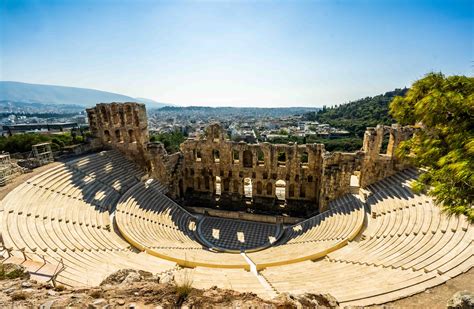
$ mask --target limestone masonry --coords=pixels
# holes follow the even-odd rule
[[[244,203],[258,209],[278,212],[281,207],[293,214],[307,214],[315,211],[324,212],[327,208],[329,202],[348,193],[356,191],[407,167],[395,155],[395,150],[400,142],[410,137],[414,132],[413,128],[398,125],[370,127],[366,129],[362,149],[356,153],[333,152],[326,151],[323,144],[272,144],[268,143],[250,144],[228,140],[224,131],[218,124],[210,124],[204,136],[194,139],[187,139],[180,147],[180,152],[168,154],[161,143],[149,142],[149,137],[145,105],[137,103],[111,103],[98,105],[87,110],[91,132],[101,146],[116,148],[129,158],[138,163],[149,175],[167,186],[171,197],[181,200],[190,206],[216,206],[223,205],[227,208]],[[382,150],[384,135],[390,135],[386,152]]]

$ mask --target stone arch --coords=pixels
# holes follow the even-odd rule
[[[262,150],[260,149],[258,149],[257,152],[257,164],[260,166],[264,166],[265,164],[265,156]]]
[[[221,195],[221,177],[217,176],[215,178],[215,194],[217,195]]]
[[[307,166],[309,163],[309,156],[308,152],[305,151],[301,153],[300,158],[300,162],[302,166]]]
[[[278,166],[284,166],[286,165],[287,157],[286,152],[283,151],[279,151],[277,156],[277,160]]]
[[[120,121],[119,114],[116,109],[117,108],[113,108],[112,112],[113,122],[114,125],[118,125]]]
[[[111,142],[111,136],[109,131],[107,130],[105,130],[104,133],[104,135],[106,142]]]
[[[117,142],[123,142],[122,135],[120,129],[116,129],[118,130],[115,130],[115,135]]]
[[[105,106],[102,106],[101,109],[102,118],[105,123],[108,124],[109,120],[107,111]]]
[[[181,178],[179,181],[179,196],[181,197],[185,196],[184,195],[183,181]]]
[[[261,195],[263,190],[263,186],[261,181],[258,181],[256,184],[256,193],[259,195]]]
[[[295,195],[295,186],[294,184],[290,184],[289,187],[289,197],[294,197]]]
[[[238,193],[239,191],[239,182],[238,180],[234,180],[233,183],[233,192]]]
[[[225,178],[223,182],[224,184],[224,192],[229,192],[230,182],[231,181],[227,178]]]
[[[134,132],[131,128],[129,131],[128,129],[129,141],[131,143],[132,143],[136,142],[135,135],[134,136]]]
[[[235,150],[232,150],[232,162],[234,163],[238,163],[240,160],[240,156],[239,151]]]
[[[251,151],[249,150],[245,150],[243,153],[243,166],[246,168],[252,168],[253,166],[253,155]]]
[[[271,182],[268,182],[266,185],[266,194],[271,196],[272,194],[273,196],[273,186]]]
[[[128,125],[132,125],[133,123],[133,118],[132,107],[129,105],[127,105],[126,110],[126,122]]]
[[[213,151],[213,158],[215,163],[219,163],[220,161],[220,154],[219,150],[215,149]]]
[[[305,198],[306,196],[306,186],[303,182],[300,186],[300,192],[299,197],[301,198]]]
[[[284,180],[280,179],[276,181],[275,186],[275,194],[278,200],[285,200],[286,198],[286,183]]]
[[[244,196],[248,198],[252,198],[253,194],[252,179],[247,177],[248,178],[244,178],[243,182],[244,186]]]
[[[120,122],[122,126],[125,126],[125,117],[123,109],[121,109],[119,110]]]

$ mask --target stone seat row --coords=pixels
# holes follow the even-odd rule
[[[54,192],[38,184],[43,184],[42,179],[47,183],[49,178],[42,174],[37,177],[13,190],[1,203],[4,210],[2,221],[2,234],[4,242],[6,248],[20,249],[45,256],[52,264],[62,260],[66,268],[58,277],[58,281],[70,285],[96,285],[107,275],[111,272],[121,268],[134,268],[141,269],[145,268],[157,272],[173,268],[176,264],[160,260],[137,252],[127,243],[110,230],[111,222],[107,211],[98,207],[67,195]]]
[[[81,174],[72,170],[65,165],[61,165],[51,171],[49,171],[39,177],[27,181],[27,183],[38,187],[47,189],[54,192],[95,205],[101,208],[108,209],[111,205],[115,205],[120,196],[116,191],[89,177]]]
[[[115,151],[109,150],[111,151],[104,151],[82,158],[69,162],[68,165],[77,170],[106,184],[112,187],[119,192],[124,192],[139,181],[143,175],[139,168],[135,166],[129,161]]]
[[[213,252],[202,246],[196,239],[195,233],[196,219],[164,195],[148,187],[144,183],[139,183],[123,195],[117,206],[115,219],[122,235],[136,247],[158,257],[174,261],[184,266],[203,266],[237,268],[249,268],[248,264],[243,257],[237,254]]]
[[[344,239],[348,237],[357,227],[361,225],[360,219],[363,212],[363,205],[359,200],[345,196],[344,196],[339,199],[344,201],[335,206],[331,209],[321,214],[299,223],[286,228],[285,238],[280,241],[289,244],[302,242],[323,240]],[[349,194],[348,196],[353,196]]]
[[[124,225],[129,224],[139,229],[131,231],[144,242],[148,238],[156,243],[153,239],[158,235],[155,234],[161,235],[162,245],[167,247],[166,243],[174,243],[191,245],[195,248],[196,244],[193,238],[194,231],[189,229],[189,224],[194,219],[178,207],[174,207],[170,200],[163,195],[147,187],[141,183],[139,183],[123,196],[117,208],[116,220],[119,222],[125,217]],[[153,205],[157,205],[155,210],[153,210]],[[144,238],[139,235],[142,231]]]
[[[472,254],[472,248],[473,234],[466,219],[462,217],[444,217],[435,206],[430,203],[421,204],[378,217],[375,221],[384,220],[380,227],[381,232],[376,231],[369,235],[361,242],[352,244],[330,255],[330,259],[354,263],[358,263],[404,269],[422,270],[429,272],[437,270],[442,273],[439,269],[446,263],[452,263],[454,259],[462,263]]]
[[[339,262],[322,259],[314,262],[310,261],[266,269],[261,273],[278,292],[303,293],[331,293],[340,303],[341,307],[349,305],[360,306],[382,303],[399,298],[403,294],[412,291],[419,291],[419,286],[436,277],[421,272],[407,271],[380,267],[355,264],[351,265]]]
[[[409,184],[417,175],[409,171],[395,175],[371,186],[372,194],[367,201],[367,207],[375,214],[367,217],[367,228],[356,238],[346,246],[327,255],[324,259],[268,268],[260,273],[280,292],[318,291],[331,293],[340,301],[342,306],[364,306],[383,303],[420,292],[427,288],[440,284],[453,277],[470,269],[474,264],[472,247],[473,237],[473,229],[464,216],[449,217],[442,213],[429,197],[415,194],[409,190]]]
[[[297,262],[309,259],[315,259],[324,256],[330,252],[343,246],[357,235],[363,226],[365,214],[364,206],[356,199],[351,199],[351,202],[342,204],[339,208],[332,209],[303,222],[302,224],[306,224],[310,223],[309,227],[304,234],[293,233],[293,238],[289,238],[286,242],[275,245],[262,251],[248,253],[248,257],[257,265],[257,269],[262,269],[268,267]],[[289,230],[296,231],[300,231],[299,223],[287,228]]]

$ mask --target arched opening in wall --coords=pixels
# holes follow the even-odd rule
[[[120,120],[119,119],[119,113],[115,110],[117,109],[113,109],[112,111],[113,123],[116,125],[118,125]]]
[[[224,182],[224,192],[229,192],[230,182],[230,180],[228,179],[224,179],[223,184]]]
[[[179,196],[181,197],[185,196],[184,195],[183,181],[181,178],[179,181]]]
[[[195,159],[198,163],[199,162],[202,160],[201,154],[201,151],[196,149],[194,150],[193,150]]]
[[[295,188],[294,184],[290,184],[289,187],[289,197],[294,197],[295,195]]]
[[[131,125],[133,121],[133,115],[131,106],[127,106],[126,109],[126,121],[128,125]]]
[[[217,195],[221,195],[221,178],[218,176],[216,176],[215,179],[215,194]]]
[[[233,192],[238,193],[239,191],[239,182],[238,180],[234,180],[233,183]]]
[[[233,163],[238,163],[240,162],[240,158],[239,151],[235,150],[233,150],[232,153],[233,159]]]
[[[281,167],[285,167],[286,166],[286,162],[287,158],[286,157],[286,153],[282,151],[280,151],[279,153],[278,151],[277,160],[277,165]]]
[[[111,142],[111,138],[110,133],[108,130],[105,130],[104,133],[105,141],[109,143]]]
[[[257,162],[258,166],[264,166],[265,164],[265,160],[263,159],[265,159],[263,151],[259,149],[257,152]]]
[[[210,190],[210,186],[209,182],[210,180],[209,176],[205,175],[207,176],[204,176],[204,182],[205,188],[206,190]]]
[[[199,191],[201,188],[202,182],[200,177],[198,178],[197,179],[197,185]]]
[[[249,150],[245,150],[243,153],[243,166],[246,168],[252,168],[253,166],[253,156],[251,151]]]
[[[120,116],[120,121],[122,126],[125,126],[125,118],[123,110],[120,110],[119,114]]]
[[[273,194],[273,187],[271,182],[268,182],[266,185],[266,193],[268,196],[272,196]]]
[[[219,163],[220,161],[220,154],[219,150],[214,149],[213,152],[213,158],[215,163]]]
[[[309,157],[308,152],[303,152],[302,154],[301,152],[300,161],[301,165],[303,168],[307,168],[309,164]]]
[[[123,142],[122,135],[121,136],[121,132],[118,128],[115,132],[116,141],[120,143]]]
[[[105,124],[108,125],[109,120],[108,117],[107,111],[105,107],[103,106],[102,105],[101,110],[102,118]]]
[[[305,198],[306,196],[305,191],[306,193],[306,183],[305,185],[304,183],[300,185],[300,192],[299,197],[301,198]]]
[[[389,141],[390,137],[390,133],[389,130],[384,130],[383,136],[382,139],[382,143],[379,154],[387,154]]]
[[[307,177],[308,184],[309,183],[313,182],[313,175],[312,177],[311,175]]]
[[[129,138],[129,142],[132,143],[136,142],[133,130],[131,128],[128,132]]]
[[[213,140],[214,142],[218,142],[220,138],[219,134],[219,130],[216,129],[218,128],[214,128],[213,131]]]
[[[285,200],[286,198],[286,183],[285,181],[280,179],[280,180],[277,181],[275,185],[275,194],[278,200]]]
[[[136,111],[134,114],[135,125],[138,126],[140,125],[140,121],[138,115],[138,114]]]
[[[360,171],[355,171],[351,174],[350,179],[350,192],[354,194],[358,194],[359,193],[360,183]]]
[[[259,180],[256,184],[256,192],[258,195],[262,195],[263,187],[261,180],[260,182]]]
[[[252,198],[252,179],[250,178],[244,178],[244,196],[247,198]]]

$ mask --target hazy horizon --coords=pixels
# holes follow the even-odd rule
[[[440,71],[446,74],[472,75],[474,55],[473,42],[473,2],[469,1],[376,1],[221,2],[83,1],[76,3],[65,1],[1,1],[0,10],[0,80],[95,89],[182,106],[277,107],[318,107],[335,105],[409,86],[429,71]]]

